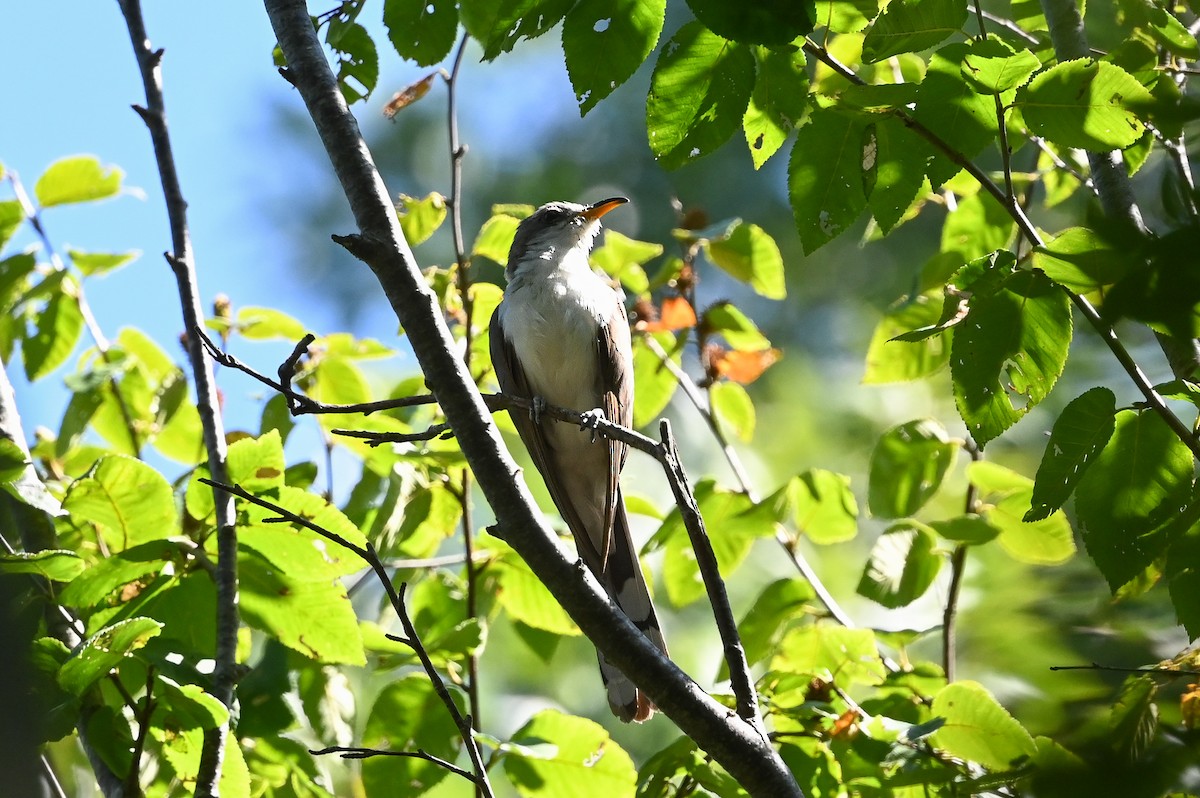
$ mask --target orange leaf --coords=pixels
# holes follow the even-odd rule
[[[1185,727],[1191,729],[1195,728],[1200,717],[1200,684],[1194,683],[1188,685],[1188,689],[1181,697],[1180,701],[1182,720]]]
[[[713,365],[719,375],[741,384],[748,384],[759,378],[763,372],[781,358],[782,354],[780,349],[772,348],[758,351],[724,351],[714,354]]]
[[[857,731],[857,713],[851,710],[847,710],[840,716],[834,724],[829,734],[834,738],[841,737],[846,738],[854,735]]]
[[[434,77],[439,74],[439,70],[430,73],[423,78],[411,84],[395,94],[384,108],[383,113],[387,119],[393,119],[398,112],[407,106],[420,99],[428,93]]]
[[[688,301],[680,296],[665,298],[662,303],[657,320],[639,322],[638,330],[649,332],[675,331],[692,327],[698,321],[694,310]]]

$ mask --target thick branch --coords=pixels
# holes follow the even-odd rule
[[[387,192],[358,129],[336,85],[302,0],[266,0],[265,4],[290,73],[306,105],[344,191],[360,231],[352,247],[372,269],[405,330],[429,386],[441,406],[493,510],[502,533],[607,659],[628,674],[677,725],[715,758],[752,794],[776,796],[802,795],[788,769],[766,739],[714,701],[656,648],[605,595],[596,580],[564,547],[542,519],[469,374],[456,352],[434,296],[418,271],[410,249],[401,232]]]
[[[227,482],[225,438],[213,372],[198,336],[194,334],[203,320],[186,217],[186,206],[174,160],[166,119],[161,70],[162,50],[152,51],[144,23],[139,0],[117,0],[123,12],[146,95],[146,108],[135,107],[149,131],[162,184],[171,233],[172,251],[165,256],[176,279],[187,341],[187,348],[211,475],[219,482]],[[228,707],[233,708],[236,673],[237,632],[240,623],[237,605],[236,537],[231,497],[218,490],[214,494],[217,528],[217,606],[215,667],[213,675],[213,694]],[[216,795],[228,727],[223,725],[206,733],[196,789],[197,796]]]

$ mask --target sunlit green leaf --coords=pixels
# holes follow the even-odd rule
[[[935,696],[932,708],[933,715],[946,719],[944,725],[932,734],[931,741],[936,747],[964,760],[978,763],[993,770],[1002,771],[1035,754],[1036,748],[1032,736],[995,699],[982,685],[972,681],[960,681],[946,686]]]
[[[925,180],[925,172],[923,160],[912,156],[924,146],[914,132],[900,120],[890,115],[877,120],[871,125],[863,154],[863,170],[870,176],[867,181],[870,186],[867,201],[872,215],[885,235],[900,222],[917,197]]]
[[[791,673],[811,675],[829,682],[845,686],[856,684],[876,684],[884,677],[886,670],[878,652],[873,632],[868,629],[851,629],[831,624],[814,624],[793,629],[785,635],[771,661],[771,669]]]
[[[909,520],[892,525],[876,540],[857,588],[859,594],[889,609],[906,606],[922,596],[936,577],[942,564],[942,556],[936,551],[937,541],[933,531],[923,524]]]
[[[941,370],[949,360],[950,350],[948,335],[931,335],[914,342],[896,339],[917,329],[932,328],[941,317],[942,297],[939,292],[931,291],[894,306],[878,323],[868,346],[863,380],[865,384],[881,384],[919,379]]]
[[[365,28],[356,22],[335,17],[329,24],[325,40],[333,50],[338,85],[347,103],[351,104],[369,96],[376,86],[379,68],[378,54],[373,40]]]
[[[710,241],[706,249],[709,259],[736,279],[751,285],[757,293],[772,299],[783,299],[786,295],[784,268],[782,257],[773,238],[757,225],[742,223],[733,226],[727,236]]]
[[[966,5],[952,0],[893,0],[867,31],[863,45],[863,60],[867,63],[873,63],[901,53],[924,50],[935,45],[962,28],[967,16]]]
[[[1080,59],[1060,63],[1041,73],[1019,91],[1017,98],[1023,117],[1033,132],[1061,146],[1100,151],[1122,148],[1134,143],[1142,134],[1143,124],[1129,108],[1130,104],[1151,102],[1151,95],[1134,77],[1119,67],[1107,62]]]
[[[638,336],[634,342],[634,380],[637,387],[634,398],[634,426],[640,428],[656,421],[668,404],[679,385],[678,379],[664,364],[657,354],[642,341],[642,337]],[[678,365],[680,358],[680,352],[671,352],[675,349],[673,336],[668,333],[661,333],[654,336],[656,341],[670,353],[671,359]]]
[[[958,446],[938,422],[928,419],[908,422],[890,429],[881,436],[871,456],[868,497],[870,510],[874,515],[885,518],[898,518],[914,514],[937,492],[949,468],[953,464]]]
[[[397,202],[397,210],[400,222],[406,241],[413,247],[425,242],[441,225],[447,216],[447,206],[445,198],[439,192],[432,192],[422,198],[411,197],[405,194],[399,196]]]
[[[970,434],[981,447],[1000,435],[1045,398],[1056,383],[1065,363],[1072,334],[1071,311],[1067,295],[1040,273],[1021,271],[1006,278],[1002,289],[989,295],[972,297],[969,317],[956,328],[951,348],[951,366],[956,404]]]
[[[918,90],[917,103],[913,116],[926,127],[937,132],[940,139],[968,159],[973,158],[995,139],[998,130],[994,98],[977,93],[962,75],[961,63],[972,51],[967,43],[952,43],[941,48],[931,56],[927,73]],[[959,171],[961,166],[922,141],[919,151],[930,159],[926,172],[934,190]]]
[[[104,253],[86,252],[73,249],[68,249],[71,261],[85,276],[92,276],[102,274],[106,274],[132,262],[140,256],[141,252],[137,250],[121,253]]]
[[[101,458],[86,476],[74,482],[62,503],[75,519],[95,523],[100,529],[108,546],[116,552],[141,543],[178,534],[178,518],[170,484],[152,467],[136,459],[121,455],[111,455]]]
[[[970,463],[967,470],[968,479],[978,488],[985,503],[981,515],[989,525],[1000,530],[998,542],[1010,556],[1021,562],[1038,565],[1056,565],[1067,561],[1075,552],[1074,536],[1069,521],[1060,509],[1041,520],[1026,523],[1023,519],[1030,512],[1034,481],[995,463],[983,461]]]
[[[761,351],[770,348],[770,341],[759,330],[749,316],[730,302],[722,301],[707,308],[702,315],[700,322],[708,333],[719,333],[734,350],[743,351]]]
[[[131,618],[103,629],[85,642],[62,667],[58,675],[58,683],[64,689],[78,697],[93,683],[103,677],[126,657],[146,645],[149,640],[161,633],[162,624],[147,618]]]
[[[0,573],[12,574],[17,573],[34,574],[53,581],[68,582],[80,574],[86,568],[86,563],[73,551],[56,549],[36,552],[19,552],[12,554],[0,554]]]
[[[710,153],[727,141],[740,124],[751,95],[755,78],[754,58],[747,46],[728,41],[711,32],[698,22],[690,22],[681,27],[662,50],[654,70],[647,100],[647,128],[651,150],[665,169],[675,169]]]
[[[472,256],[480,256],[485,257],[502,266],[507,266],[508,256],[519,221],[516,217],[505,214],[497,214],[489,218],[480,231],[475,240],[472,250]]]
[[[582,0],[567,13],[562,29],[562,43],[568,75],[573,86],[581,115],[585,115],[600,101],[631,77],[653,50],[660,36],[665,18],[666,0]]]
[[[831,544],[851,540],[857,533],[858,506],[847,476],[822,469],[810,469],[792,478],[786,487],[792,518],[799,532],[817,544]]]
[[[1006,92],[1023,84],[1041,65],[1036,55],[1025,48],[1017,52],[996,37],[973,42],[970,53],[963,58],[962,73],[970,85],[982,94],[996,94]]]
[[[733,382],[724,381],[714,384],[711,388],[712,410],[725,428],[732,431],[737,439],[747,443],[753,439],[756,416],[753,402],[743,386]]]
[[[807,88],[808,80],[803,51],[788,52],[762,47],[754,48],[757,67],[754,86],[742,123],[743,128],[754,166],[757,170],[780,148],[792,130],[798,126],[807,112],[809,99]]]
[[[972,513],[941,520],[930,522],[929,526],[943,538],[960,543],[971,544],[980,544],[988,542],[1000,535],[1001,530],[983,517]]]
[[[24,220],[24,214],[21,204],[18,200],[2,200],[0,204],[0,251],[6,245]]]
[[[805,253],[810,253],[844,232],[856,219],[866,204],[863,175],[866,122],[858,116],[827,108],[814,108],[809,123],[799,129],[789,164],[789,199]]]
[[[493,0],[461,0],[460,13],[464,26],[469,33],[484,46],[484,61],[490,61],[503,53],[511,51],[519,40],[536,38],[554,28],[574,5],[575,0],[517,0],[507,3],[497,3]]]
[[[1053,281],[1077,293],[1088,293],[1102,286],[1114,284],[1127,274],[1135,263],[1129,255],[1114,248],[1109,242],[1092,230],[1082,227],[1074,227],[1064,230],[1043,246],[1035,248],[1033,255],[1033,265],[1043,271]]]
[[[556,710],[542,710],[513,735],[513,741],[528,746],[548,743],[556,747],[553,755],[528,756],[516,751],[503,758],[505,773],[521,796],[577,795],[633,796],[636,788],[637,773],[629,756],[600,725],[590,720],[565,714]]]
[[[34,187],[35,196],[42,207],[50,207],[63,204],[93,201],[114,196],[120,191],[124,173],[118,168],[111,166],[105,168],[95,156],[72,156],[54,162],[38,179]]]
[[[738,631],[749,663],[754,664],[764,659],[776,649],[778,641],[786,624],[799,614],[816,597],[808,583],[798,579],[780,579],[766,586],[755,600],[751,608],[738,624]],[[722,664],[719,680],[728,678],[727,664]]]

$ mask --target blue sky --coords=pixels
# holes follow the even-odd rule
[[[326,162],[291,145],[280,147],[276,110],[281,104],[302,111],[298,95],[276,74],[269,57],[275,40],[262,4],[253,1],[194,4],[148,0],[143,9],[152,46],[166,48],[163,66],[168,119],[184,191],[204,307],[219,291],[230,295],[237,305],[271,305],[297,316],[322,334],[339,328],[333,309],[320,301],[321,285],[297,285],[269,220],[287,212],[286,198],[315,184],[324,192],[334,180]],[[28,78],[6,85],[5,121],[0,126],[0,161],[31,189],[39,173],[60,156],[88,153],[125,171],[126,194],[99,204],[48,209],[43,220],[56,247],[98,251],[141,250],[142,258],[114,274],[87,282],[86,291],[102,329],[111,339],[125,325],[135,325],[169,347],[182,328],[174,281],[161,255],[170,245],[165,211],[147,130],[130,105],[144,102],[144,94],[118,3],[45,0],[6,8],[6,55]],[[536,102],[538,121],[563,114],[578,119],[554,34],[501,60],[502,67],[475,68],[479,52],[469,50],[462,80],[462,107],[472,112],[462,123],[475,159],[501,158],[521,137],[508,135]],[[9,366],[28,434],[39,424],[56,430],[68,397],[61,379],[74,368],[73,361],[33,386],[25,383],[18,362]],[[375,5],[362,15],[380,48],[381,76],[376,94],[355,109],[369,133],[390,92],[428,72],[400,60],[388,47]],[[396,325],[381,296],[378,307],[365,308],[359,327],[387,342]],[[245,397],[258,391],[248,380],[221,375],[227,398]],[[250,426],[257,415],[250,402],[227,405],[234,425]],[[274,350],[241,354],[272,371]],[[438,188],[445,191],[449,176],[427,175]],[[27,230],[9,249],[34,243]],[[281,197],[284,207],[263,208],[261,202]],[[516,97],[503,86],[518,85],[523,89]],[[444,90],[425,101],[444,102]]]

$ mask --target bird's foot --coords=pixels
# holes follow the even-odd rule
[[[601,422],[607,420],[604,411],[600,408],[594,408],[594,409],[581,413],[580,426],[581,430],[591,429],[591,440],[594,444],[597,439],[597,432]]]
[[[545,412],[547,405],[545,398],[539,395],[532,398],[530,409],[530,418],[534,425],[536,426],[541,424],[542,414]]]

